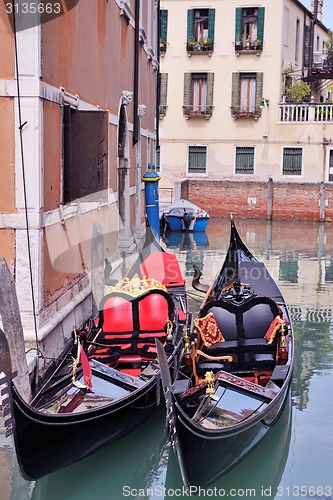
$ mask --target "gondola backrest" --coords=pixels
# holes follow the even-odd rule
[[[250,339],[263,338],[271,323],[280,312],[278,306],[275,301],[268,297],[255,297],[240,305],[235,305],[225,301],[219,300],[208,302],[203,308],[200,313],[201,318],[212,312],[221,331],[225,340],[236,340],[240,338]]]
[[[174,305],[172,300],[168,293],[163,290],[150,290],[136,297],[132,297],[124,293],[119,294],[116,292],[112,292],[106,295],[101,302],[99,326],[103,328],[104,332],[115,333],[120,333],[141,332],[146,331],[150,332],[161,331],[165,326],[167,319],[173,320],[174,309]]]

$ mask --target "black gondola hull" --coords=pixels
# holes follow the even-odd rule
[[[120,402],[95,412],[72,415],[49,415],[35,411],[14,393],[13,413],[14,417],[14,437],[18,461],[23,476],[29,480],[34,480],[62,468],[86,457],[123,436],[143,422],[157,408],[159,389],[155,381],[136,394],[132,394],[127,401]]]
[[[172,385],[167,374],[167,361],[162,349],[158,349],[163,388],[167,405],[167,420],[174,449],[177,456],[183,481],[187,488],[204,488],[233,468],[260,443],[269,430],[278,420],[286,401],[291,382],[294,354],[294,344],[291,320],[282,294],[263,263],[259,262],[251,253],[241,239],[232,220],[229,249],[223,265],[207,292],[194,323],[193,340],[187,352],[187,358],[177,384]],[[201,289],[198,275],[194,284],[196,289]],[[191,376],[189,387],[184,384]]]
[[[180,466],[184,483],[188,487],[203,488],[225,474],[242,460],[261,442],[271,427],[277,420],[284,406],[289,388],[290,379],[276,399],[267,407],[266,411],[241,426],[226,429],[225,432],[208,431],[194,423],[182,410],[176,403],[177,413],[176,430],[177,440],[174,445],[175,450]]]

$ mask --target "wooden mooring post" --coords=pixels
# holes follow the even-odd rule
[[[10,351],[12,370],[16,375],[14,382],[19,393],[25,401],[30,402],[31,398],[31,388],[28,367],[26,358],[24,337],[16,291],[15,283],[11,273],[8,268],[6,261],[3,257],[0,257],[0,311],[2,322],[3,330],[6,336]]]
[[[101,223],[95,223],[93,227],[93,231],[91,247],[91,280],[92,302],[92,308],[93,316],[97,314],[101,300],[104,295],[104,242],[103,229]]]

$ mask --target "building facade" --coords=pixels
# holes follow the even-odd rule
[[[330,34],[321,21],[322,2],[316,2],[316,15],[308,10],[297,0],[282,0],[254,3],[249,0],[240,3],[235,0],[217,0],[210,2],[184,0],[176,3],[169,0],[161,0],[160,145],[161,186],[172,188],[175,180],[182,183],[182,196],[194,200],[200,198],[200,204],[213,215],[228,215],[230,211],[243,216],[265,216],[327,219],[332,217],[333,204],[331,184],[333,180],[333,113],[332,90],[333,66],[328,43]]]
[[[2,56],[0,62],[0,172],[2,181],[0,185],[0,255],[4,256],[15,277],[26,342],[34,341],[37,327],[38,338],[45,353],[50,348],[53,355],[61,352],[71,332],[73,323],[79,325],[90,315],[92,302],[90,282],[92,233],[96,226],[104,237],[104,258],[116,259],[121,251],[125,253],[131,251],[144,221],[144,188],[141,180],[149,162],[155,163],[156,135],[156,101],[158,66],[158,5],[152,0],[105,0],[96,2],[89,0],[62,0],[61,13],[49,12],[52,18],[46,19],[47,12],[29,12],[29,18],[16,11],[16,29],[13,33],[13,15],[3,3],[0,7],[0,43]],[[31,266],[28,257],[28,246],[31,254]],[[32,267],[32,280],[28,268]]]

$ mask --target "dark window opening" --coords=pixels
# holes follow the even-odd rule
[[[288,148],[283,148],[283,170],[282,175],[301,175],[302,171],[302,148],[286,147]]]
[[[108,138],[107,113],[103,111],[80,111],[67,106],[64,106],[63,121],[63,199],[64,203],[69,203],[75,199],[95,194],[94,199],[100,199],[103,194],[102,192],[107,188],[108,142]]]
[[[254,147],[236,147],[236,157],[235,174],[254,174]]]
[[[206,166],[207,146],[189,146],[188,170],[189,173],[202,173],[200,174],[206,173]]]

